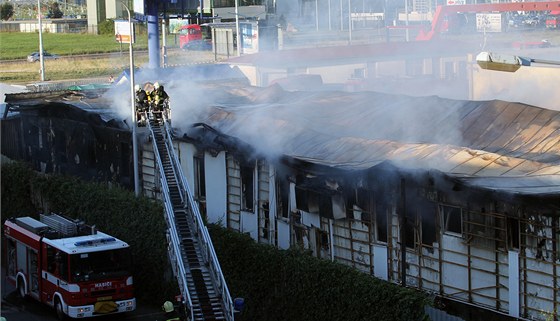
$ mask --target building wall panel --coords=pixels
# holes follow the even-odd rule
[[[227,169],[226,173],[227,181],[227,227],[236,231],[241,232],[241,178],[240,167],[237,161],[229,154],[226,158]]]
[[[443,294],[459,299],[467,300],[468,296],[467,292],[469,288],[468,283],[468,258],[466,254],[468,251],[466,246],[461,238],[447,235],[444,234],[442,244],[444,248],[442,255],[442,269],[441,274],[443,289]]]
[[[204,153],[205,172],[206,196],[207,220],[211,223],[219,223],[223,226],[227,226],[227,189],[226,152],[221,152],[214,156],[208,153]]]

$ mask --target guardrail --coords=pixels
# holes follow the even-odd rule
[[[177,155],[174,151],[172,154],[172,163],[179,179],[185,195],[188,201],[188,207],[192,214],[197,231],[197,235],[199,242],[202,246],[204,251],[202,253],[204,259],[207,263],[212,273],[214,283],[220,292],[227,320],[234,321],[234,312],[233,303],[215,251],[207,229],[202,219],[198,206],[193,197],[188,183],[180,165]],[[170,128],[165,120],[164,125],[166,136],[166,143],[169,150],[173,150],[173,142]]]
[[[158,167],[159,167],[160,179],[162,186],[162,192],[166,216],[166,220],[168,223],[168,236],[170,237],[172,246],[175,264],[175,271],[182,297],[186,299],[190,312],[190,320],[194,320],[194,311],[192,305],[192,301],[188,290],[186,276],[186,269],[181,258],[180,239],[176,228],[173,208],[169,193],[169,188],[161,159],[159,155],[159,151],[156,140],[152,139],[153,145],[154,153]],[[154,135],[153,131],[150,125],[148,125],[153,137]]]

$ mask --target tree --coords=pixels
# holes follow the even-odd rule
[[[0,6],[0,19],[6,21],[10,19],[11,19],[14,14],[14,8],[12,4],[8,2],[6,2],[1,5]]]
[[[58,2],[51,2],[49,6],[49,9],[47,17],[50,18],[61,18],[63,17],[63,13],[60,9],[59,4]]]

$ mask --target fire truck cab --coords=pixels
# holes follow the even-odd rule
[[[181,49],[188,49],[194,43],[200,42],[203,38],[202,35],[202,31],[201,27],[197,24],[187,24],[189,25],[182,26],[179,31],[180,36],[179,37],[180,43],[179,45]]]
[[[64,319],[68,316],[74,318],[83,318],[132,311],[136,308],[136,301],[134,296],[131,258],[128,244],[114,237],[96,230],[95,226],[89,226],[80,221],[74,220],[55,214],[46,215],[40,214],[40,221],[30,217],[10,218],[4,223],[5,243],[7,258],[6,281],[15,286],[19,296],[32,298],[55,308],[59,318]]]

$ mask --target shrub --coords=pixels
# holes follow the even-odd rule
[[[145,197],[136,198],[133,192],[116,187],[109,187],[105,184],[85,182],[73,177],[65,176],[38,174],[22,163],[3,164],[1,169],[2,181],[1,211],[2,222],[9,217],[31,216],[37,218],[41,212],[52,212],[83,220],[91,225],[95,224],[98,229],[125,241],[130,245],[135,268],[133,273],[137,300],[150,304],[162,302],[178,294],[175,282],[164,279],[164,272],[169,270],[168,265],[165,234],[166,228],[161,204]]]
[[[5,2],[0,5],[0,19],[4,21],[10,20],[13,17],[14,13],[14,8],[12,4],[8,2]]]
[[[99,23],[98,26],[98,33],[102,35],[109,35],[114,34],[115,30],[114,29],[114,20],[110,19]]]
[[[424,306],[432,303],[423,293],[374,278],[345,265],[312,257],[307,252],[296,249],[279,250],[274,247],[257,243],[247,235],[210,225],[209,229],[231,296],[245,298],[246,308],[235,320],[299,321],[375,320],[416,321],[424,318]],[[109,188],[106,184],[85,182],[73,177],[37,174],[28,167],[19,163],[2,164],[2,184],[1,207],[2,221],[9,216],[38,216],[40,209],[82,219],[90,224],[95,224],[99,229],[128,242],[131,246],[135,266],[134,277],[138,301],[151,305],[167,300],[178,293],[176,281],[163,278],[164,272],[168,270],[163,209],[159,203],[144,197],[136,198],[133,192],[116,187]]]
[[[273,247],[256,243],[249,236],[226,230],[212,225],[210,230],[214,245],[231,294],[235,297],[243,297],[245,301],[245,309],[236,320],[298,321],[375,320],[396,320],[409,321],[425,319],[424,306],[432,302],[423,294],[414,290],[400,287],[394,284],[377,279],[342,264],[312,257],[306,252],[297,249],[279,250]]]

